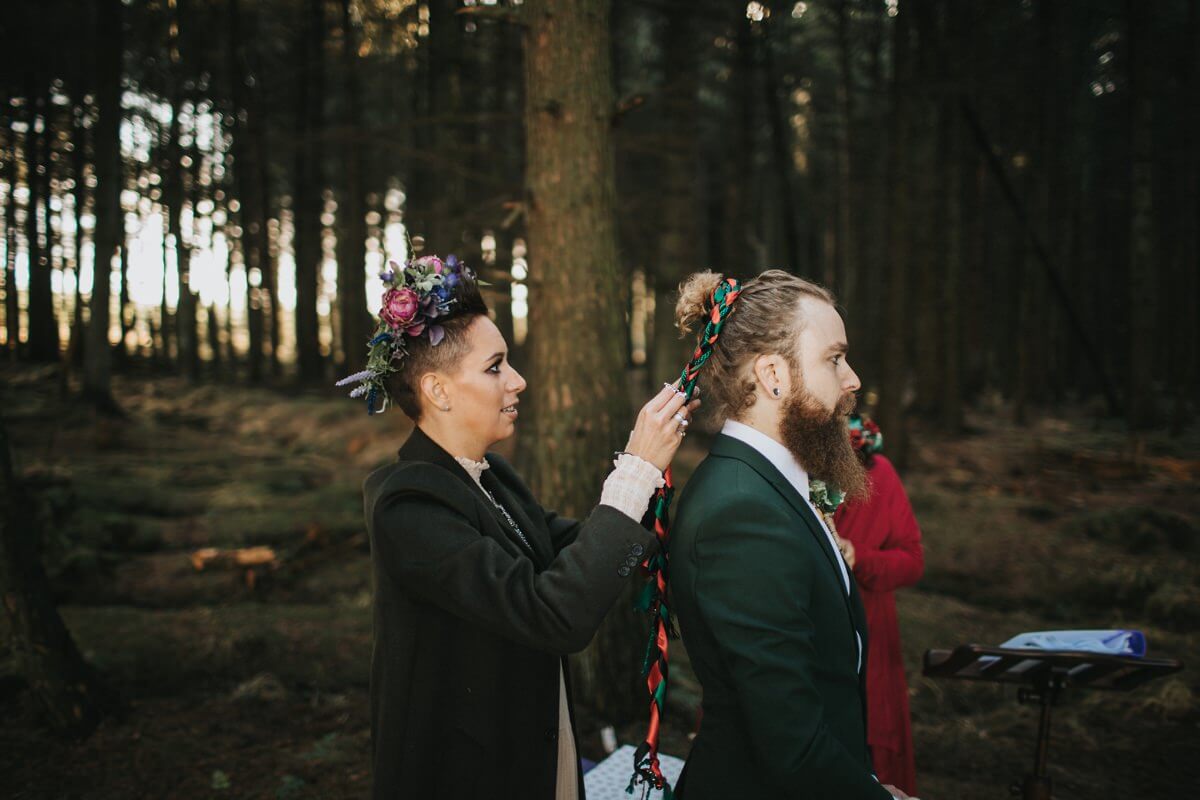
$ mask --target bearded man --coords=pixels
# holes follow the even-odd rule
[[[676,791],[681,800],[752,797],[888,800],[906,795],[877,781],[872,772],[865,728],[866,620],[856,587],[834,537],[809,497],[810,480],[818,479],[854,498],[867,493],[866,475],[845,434],[846,416],[853,410],[860,381],[848,363],[845,327],[828,290],[784,272],[770,269],[742,286],[699,377],[706,403],[724,423],[709,454],[684,487],[671,535],[671,580],[675,611],[692,667],[703,687],[703,721]],[[682,286],[676,316],[683,331],[713,316],[712,300],[724,277],[707,271],[693,276]]]

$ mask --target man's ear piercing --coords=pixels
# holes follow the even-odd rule
[[[778,396],[781,394],[781,390],[779,388],[775,388],[771,391],[773,391],[774,396]]]

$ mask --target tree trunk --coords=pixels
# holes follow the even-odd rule
[[[94,134],[94,147],[97,185],[95,191],[95,262],[93,288],[90,304],[90,319],[86,338],[83,391],[86,399],[103,410],[114,411],[117,407],[111,391],[111,355],[108,338],[110,318],[110,289],[111,259],[123,241],[123,222],[120,204],[120,162],[119,129],[121,116],[122,32],[122,0],[103,0],[99,3],[97,33],[97,98],[99,111]]]
[[[909,0],[916,46],[912,54],[915,75],[908,98],[914,112],[910,119],[914,129],[909,145],[911,222],[909,258],[911,283],[908,314],[917,357],[913,365],[916,379],[916,409],[925,416],[936,417],[943,379],[942,360],[938,356],[942,342],[939,314],[940,297],[941,259],[946,250],[945,229],[935,221],[939,206],[939,179],[942,154],[938,153],[938,97],[943,79],[939,73],[938,54],[945,44],[938,22],[937,0]]]
[[[1181,194],[1179,252],[1177,263],[1180,287],[1179,298],[1179,313],[1175,315],[1179,326],[1177,337],[1182,353],[1181,375],[1178,384],[1179,411],[1173,418],[1181,422],[1189,418],[1188,407],[1194,411],[1200,395],[1200,347],[1196,346],[1198,331],[1195,309],[1200,308],[1200,287],[1196,267],[1200,252],[1200,154],[1189,135],[1182,136],[1182,148],[1186,166]],[[1186,48],[1188,58],[1184,68],[1190,71],[1190,77],[1181,84],[1190,114],[1182,129],[1193,133],[1200,130],[1200,4],[1190,3],[1188,14]]]
[[[778,183],[779,211],[777,218],[782,230],[787,268],[797,274],[807,274],[812,267],[804,259],[804,251],[801,245],[804,238],[800,228],[800,217],[796,196],[792,136],[782,105],[780,71],[777,66],[770,32],[774,24],[769,17],[760,22],[763,32],[760,43],[764,59],[766,105],[775,171]]]
[[[164,203],[169,235],[173,243],[164,247],[164,257],[173,247],[178,291],[175,319],[175,338],[177,343],[178,369],[191,380],[198,379],[198,351],[195,297],[189,286],[191,249],[183,234],[183,222],[185,182],[190,177],[182,163],[183,153],[180,146],[181,124],[179,119],[182,108],[182,82],[178,73],[180,12],[176,4],[172,37],[167,44],[171,54],[171,119],[168,132],[163,165],[164,181]],[[164,272],[170,264],[164,258]],[[194,163],[198,154],[192,154]]]
[[[296,127],[295,135],[299,138],[295,159],[294,173],[295,177],[293,202],[296,299],[295,330],[299,379],[302,383],[314,384],[322,380],[323,368],[320,349],[317,304],[322,256],[322,221],[321,149],[317,141],[323,114],[323,0],[310,0],[298,48],[299,58]]]
[[[887,436],[889,457],[901,467],[907,462],[908,443],[905,415],[905,397],[910,371],[908,357],[909,324],[908,281],[910,262],[910,207],[909,176],[906,169],[912,128],[909,92],[911,81],[911,19],[914,11],[906,5],[901,7],[893,22],[891,108],[887,174],[888,209],[886,237],[889,268],[885,312],[885,345],[883,351],[881,394],[878,412],[879,424]]]
[[[1148,6],[1136,0],[1127,0],[1129,91],[1132,154],[1131,163],[1131,205],[1128,291],[1130,315],[1127,418],[1130,427],[1135,430],[1151,426],[1155,421],[1153,374],[1157,297],[1157,279],[1153,219],[1153,121],[1150,84],[1151,44]]]
[[[338,274],[337,289],[343,356],[343,371],[353,371],[364,361],[364,348],[371,335],[371,319],[367,310],[365,265],[367,236],[363,173],[363,147],[347,144],[344,148],[344,175],[342,199],[338,209],[338,217],[342,224],[337,247]],[[361,80],[357,54],[359,36],[351,18],[351,0],[342,0],[343,64],[347,97],[347,118],[345,123],[353,132],[362,128]]]
[[[695,343],[681,340],[676,329],[674,315],[679,286],[683,279],[703,263],[700,257],[699,156],[697,130],[700,123],[698,57],[701,47],[697,34],[695,8],[688,0],[671,0],[664,29],[664,58],[672,67],[668,73],[670,80],[663,90],[663,121],[672,143],[662,149],[661,166],[662,171],[658,255],[653,264],[652,275],[655,302],[651,340],[651,386],[677,378]]]
[[[850,0],[838,0],[836,7],[839,73],[837,104],[840,120],[836,157],[837,180],[835,259],[837,274],[834,284],[850,309],[858,309],[858,281],[855,252],[856,244],[851,218],[854,213],[861,213],[854,188],[854,149],[857,138],[854,123],[854,83],[852,65],[852,50],[854,38],[851,26]]]
[[[8,151],[8,159],[6,163],[9,187],[5,202],[5,296],[6,330],[10,359],[16,359],[20,349],[19,302],[16,280],[16,249],[18,241],[16,215],[17,203],[14,192],[18,170],[15,134],[13,134]]]
[[[629,416],[624,388],[623,311],[627,289],[617,257],[614,169],[610,133],[614,104],[611,75],[607,0],[531,0],[526,3],[525,111],[530,271],[534,291],[530,309],[533,427],[521,440],[532,484],[543,503],[573,515],[584,515],[594,504],[613,449],[623,444]],[[646,705],[637,690],[639,666],[638,623],[628,603],[620,602],[586,652],[573,663],[579,697],[611,718],[625,719]]]
[[[961,429],[963,396],[961,359],[962,354],[961,279],[963,271],[963,234],[962,215],[964,195],[962,178],[963,168],[961,124],[956,93],[949,88],[958,86],[958,76],[964,75],[958,38],[969,33],[959,22],[966,12],[951,0],[943,0],[946,30],[943,47],[940,51],[941,72],[944,89],[938,99],[939,148],[942,160],[940,179],[938,221],[944,232],[944,248],[941,253],[941,279],[939,289],[938,316],[940,323],[941,380],[938,407],[941,432],[953,435]]]
[[[244,33],[244,16],[238,0],[230,0],[228,8],[233,66],[230,70],[233,102],[238,113],[233,143],[235,177],[242,225],[241,247],[247,282],[248,376],[252,382],[259,382],[264,374],[264,345],[269,344],[265,354],[272,361],[272,375],[277,365],[279,322],[276,283],[270,248],[267,218],[266,156],[263,146],[261,105],[256,101],[259,95],[258,72],[252,65]],[[269,342],[264,342],[264,328],[269,334]],[[254,86],[246,85],[253,78]]]
[[[58,360],[58,333],[54,313],[51,280],[52,269],[49,244],[50,224],[50,205],[44,177],[50,168],[49,149],[51,119],[48,99],[43,89],[31,87],[27,99],[29,106],[29,127],[26,137],[26,183],[29,193],[26,227],[29,279],[28,302],[28,355],[31,360],[45,362]],[[39,114],[42,119],[42,130],[38,131]]]
[[[51,587],[43,569],[37,549],[40,538],[33,528],[35,516],[31,511],[32,503],[18,484],[13,469],[7,432],[0,420],[0,595],[11,629],[9,644],[19,672],[42,705],[52,726],[58,731],[73,736],[87,736],[99,722],[106,699],[93,672],[80,655],[56,608]]]

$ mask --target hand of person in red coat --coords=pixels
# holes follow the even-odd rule
[[[853,571],[856,561],[856,554],[854,545],[851,540],[837,536],[837,545],[848,567]]]

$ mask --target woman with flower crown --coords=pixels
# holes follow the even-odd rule
[[[365,398],[371,414],[395,404],[416,424],[396,462],[369,475],[363,488],[374,578],[374,646],[371,669],[373,798],[529,798],[533,800],[570,800],[584,796],[572,720],[565,656],[586,646],[633,571],[656,548],[656,537],[639,523],[686,429],[694,405],[669,384],[646,404],[601,491],[598,505],[583,522],[566,519],[542,508],[510,464],[487,449],[513,434],[525,380],[508,362],[506,342],[489,318],[472,271],[455,259],[426,256],[402,266],[393,263],[381,276],[387,288],[366,368],[338,385],[356,384],[351,396]]]

